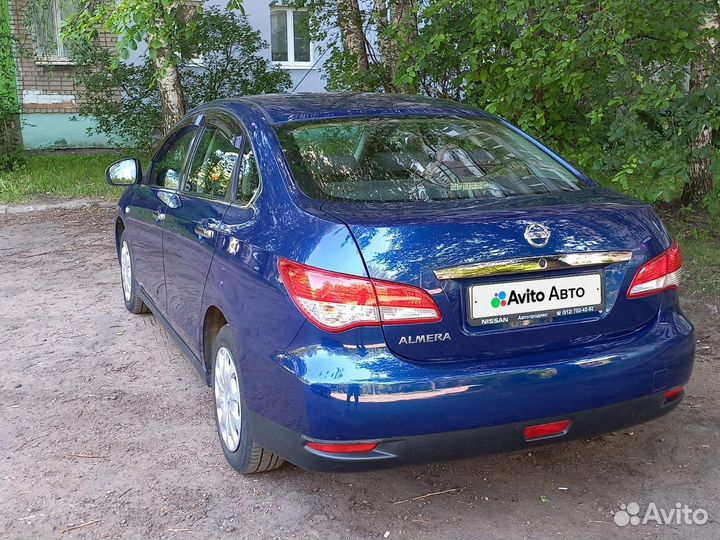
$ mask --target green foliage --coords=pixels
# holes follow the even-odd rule
[[[712,148],[691,152],[691,142],[704,126],[720,130],[720,59],[712,46],[720,37],[720,29],[708,21],[720,19],[720,3],[716,0],[607,0],[602,2],[581,0],[440,0],[413,3],[412,15],[418,18],[417,35],[406,40],[392,23],[383,31],[370,2],[361,3],[371,65],[369,71],[361,74],[336,37],[336,4],[327,0],[294,0],[295,4],[309,8],[315,38],[328,39],[329,55],[325,65],[329,88],[350,90],[367,87],[392,91],[399,89],[458,100],[486,109],[520,126],[603,183],[652,202],[677,200],[688,180],[688,159],[707,153],[713,160],[715,188],[703,202],[708,209],[720,213],[720,197],[718,136]],[[401,60],[392,80],[388,81],[389,65],[373,48],[385,38],[390,41]],[[695,67],[703,66],[708,75],[705,85],[689,85]],[[386,0],[391,13],[403,0]]]
[[[9,8],[7,0],[0,0],[0,170],[10,170],[17,166],[22,160],[22,150],[19,121],[17,115],[20,111],[17,93],[15,65],[13,55],[14,39],[10,31]]]
[[[179,62],[182,85],[190,108],[207,101],[232,96],[284,91],[289,88],[290,80],[288,73],[274,66],[258,54],[267,45],[261,38],[260,33],[252,29],[244,16],[215,8],[195,13],[192,23],[194,34],[184,36],[189,40],[176,45],[186,55]],[[77,49],[76,58],[78,63],[77,80],[85,89],[85,102],[80,105],[80,115],[95,117],[98,126],[89,130],[93,133],[102,133],[121,145],[137,147],[151,146],[162,132],[162,113],[156,82],[156,69],[151,58],[145,57],[139,65],[113,61],[114,53],[93,43]]]
[[[155,77],[155,70],[151,63],[147,61],[138,65],[123,63],[114,63],[114,53],[94,43],[77,50],[76,59],[77,63],[76,82],[84,87],[84,101],[79,104],[79,115],[93,118],[97,126],[88,128],[88,134],[105,134],[111,142],[120,146],[143,147],[151,145],[162,132],[162,115]]]
[[[202,63],[194,67],[183,64],[182,79],[188,103],[191,107],[206,101],[233,96],[279,92],[289,89],[291,82],[289,74],[266,60],[259,54],[270,46],[263,40],[259,31],[252,29],[245,16],[210,8],[197,17],[196,30],[186,48],[193,56],[202,58]]]
[[[719,30],[704,23],[716,14],[716,0],[660,0],[587,2],[583,0],[491,0],[487,1],[437,0],[421,12],[420,36],[412,48],[404,52],[405,70],[399,77],[403,82],[422,87],[427,93],[463,100],[510,120],[557,150],[595,178],[648,201],[669,201],[678,197],[688,177],[687,166],[691,140],[704,125],[720,128],[720,62],[712,52],[710,39],[720,37]],[[688,88],[689,68],[694,62],[702,62],[711,70],[708,89]],[[715,145],[715,162],[719,153]]]
[[[63,39],[75,46],[94,41],[98,36],[99,30],[103,28],[117,35],[119,57],[114,59],[114,65],[127,58],[143,44],[147,47],[147,54],[153,60],[160,58],[162,65],[176,64],[183,56],[183,45],[188,43],[196,28],[193,14],[202,10],[202,4],[196,4],[183,0],[123,0],[116,2],[106,2],[102,0],[79,0],[79,10],[67,19],[63,25]]]
[[[388,90],[383,83],[390,83],[387,77],[387,71],[383,63],[376,61],[379,55],[379,51],[375,49],[372,40],[368,39],[366,43],[369,48],[370,70],[364,74],[358,71],[356,59],[342,47],[340,34],[338,30],[338,2],[334,0],[289,0],[284,4],[294,8],[307,10],[309,17],[310,33],[316,43],[322,44],[320,54],[324,57],[323,70],[323,75],[327,82],[326,87],[330,91]],[[361,12],[362,24],[369,34],[376,34],[376,27],[373,14],[366,11]]]

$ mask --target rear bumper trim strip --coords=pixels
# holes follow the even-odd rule
[[[546,271],[568,268],[596,266],[629,261],[632,257],[632,251],[608,251],[606,252],[592,252],[561,254],[545,257],[532,257],[473,263],[465,265],[433,270],[437,279],[443,280],[482,277],[505,274],[513,274]]]

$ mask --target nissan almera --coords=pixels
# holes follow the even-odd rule
[[[651,206],[605,189],[519,129],[483,111],[447,101],[395,95],[349,94],[251,96],[208,103],[187,114],[160,146],[143,173],[137,159],[122,160],[108,167],[108,182],[128,186],[119,201],[115,229],[124,304],[133,314],[153,311],[214,391],[212,404],[222,449],[231,466],[244,473],[268,471],[287,461],[314,471],[351,471],[449,459],[520,449],[613,431],[659,417],[677,407],[691,373],[694,351],[693,327],[680,310],[677,293],[683,257]]]

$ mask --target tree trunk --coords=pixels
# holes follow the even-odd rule
[[[148,34],[148,42],[152,42],[155,37],[162,45],[156,51],[154,62],[161,106],[163,129],[164,134],[168,134],[173,127],[186,113],[186,102],[178,67],[167,38],[168,30],[167,23],[161,13],[155,13],[155,23],[158,35]],[[190,11],[182,1],[176,0],[165,7],[170,12],[178,12],[181,21],[187,21],[190,15]]]
[[[166,135],[172,128],[186,113],[186,103],[184,93],[182,86],[178,67],[173,63],[166,63],[165,55],[159,53],[155,60],[155,65],[158,72],[158,87],[161,104],[163,123],[163,130]]]
[[[680,200],[683,205],[696,204],[702,201],[713,189],[713,179],[711,171],[711,154],[713,147],[714,132],[709,126],[703,126],[690,143],[691,154],[688,160],[688,170],[689,176],[688,181],[685,185]],[[702,60],[691,63],[691,76],[689,88],[690,92],[697,89],[708,89],[711,77],[710,67]],[[706,24],[717,27],[720,22],[720,14]],[[717,53],[717,43],[711,42],[710,47],[712,57]]]
[[[390,18],[392,31],[395,36],[394,43],[395,50],[391,57],[393,64],[392,69],[393,77],[397,76],[401,68],[400,61],[403,52],[409,51],[418,38],[418,24],[416,18],[415,7],[416,3],[415,0],[391,0]],[[417,89],[406,85],[401,85],[399,91],[406,93],[414,93]]]
[[[374,4],[374,17],[378,32],[378,43],[386,75],[383,85],[385,92],[396,92],[397,90],[392,82],[397,75],[397,55],[396,44],[390,35],[389,24],[389,16],[387,0],[376,0]]]
[[[338,25],[340,29],[343,46],[345,50],[352,58],[355,64],[356,73],[358,82],[358,90],[373,90],[369,87],[368,78],[363,75],[369,75],[369,63],[366,46],[361,12],[359,7],[358,0],[338,0]]]
[[[710,152],[712,148],[713,132],[711,128],[704,126],[699,133],[692,141],[690,145],[692,154],[688,160],[689,177],[688,182],[684,187],[681,198],[681,203],[685,205],[700,203],[706,195],[710,193],[713,188],[713,177],[710,170],[711,164]]]
[[[405,42],[400,45],[411,45],[413,37],[417,35],[417,25],[415,21],[415,16],[414,12],[415,4],[415,0],[395,0],[391,2],[391,21],[393,25],[397,27],[399,37]]]

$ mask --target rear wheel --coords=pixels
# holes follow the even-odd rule
[[[248,474],[270,471],[282,466],[284,460],[277,455],[257,445],[254,441],[245,403],[241,390],[242,386],[236,361],[237,354],[230,326],[225,324],[221,329],[213,343],[212,352],[213,361],[212,372],[216,424],[224,455],[232,467],[241,473]]]
[[[121,281],[123,293],[123,298],[127,309],[134,314],[147,313],[148,309],[138,295],[138,286],[134,276],[133,269],[132,258],[129,245],[124,230],[120,235],[119,250],[119,255],[121,271]]]

